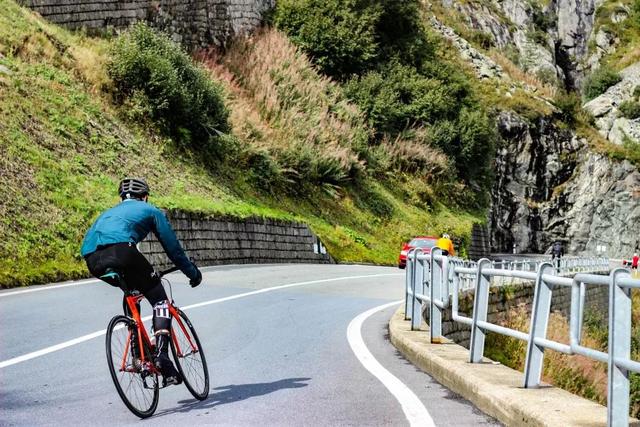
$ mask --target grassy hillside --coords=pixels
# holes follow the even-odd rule
[[[280,37],[267,34],[256,43],[280,43],[281,55],[290,56],[294,75],[306,83],[307,91],[283,101],[287,87],[275,84],[269,88],[280,93],[259,93],[246,70],[238,69],[239,62],[233,51],[212,69],[212,75],[223,84],[237,153],[229,152],[227,158],[211,161],[197,151],[187,150],[151,122],[132,120],[129,110],[113,100],[113,84],[104,68],[109,59],[111,40],[92,38],[48,24],[11,0],[0,0],[0,217],[0,286],[7,287],[83,276],[87,273],[78,252],[83,233],[99,212],[117,202],[115,188],[122,175],[146,176],[153,188],[152,201],[161,207],[240,216],[258,215],[301,220],[310,224],[337,260],[393,264],[401,241],[417,233],[449,231],[463,241],[468,238],[471,224],[482,215],[442,203],[442,194],[455,194],[456,182],[439,177],[443,157],[424,152],[426,173],[402,165],[407,156],[390,150],[384,161],[399,163],[384,169],[380,177],[370,173],[344,177],[336,182],[322,179],[304,184],[304,193],[289,190],[297,175],[287,175],[299,161],[298,152],[308,149],[307,157],[350,162],[351,167],[357,167],[352,135],[369,131],[360,122],[358,109],[344,100],[329,80],[320,76],[304,56]],[[276,76],[283,63],[279,56],[256,58],[266,74]],[[265,181],[262,165],[271,172],[275,179]],[[318,121],[308,122],[312,114]]]

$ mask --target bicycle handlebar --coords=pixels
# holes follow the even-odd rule
[[[179,267],[175,266],[166,270],[159,272],[159,276],[162,277],[170,273],[180,270]],[[195,265],[195,262],[193,258],[188,259]]]
[[[168,274],[179,270],[180,269],[176,266],[173,267],[163,271],[159,272],[159,276],[162,277]]]

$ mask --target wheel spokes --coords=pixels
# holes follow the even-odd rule
[[[121,392],[121,397],[136,410],[142,413],[146,413],[152,409],[155,405],[156,394],[155,385],[155,379],[152,377],[152,388],[146,387],[146,382],[137,368],[132,353],[132,346],[130,340],[133,335],[129,326],[124,324],[124,327],[112,327],[110,344],[111,360],[112,366],[110,367],[115,374],[114,379],[118,382],[117,386]],[[127,322],[123,321],[119,323],[125,324]]]

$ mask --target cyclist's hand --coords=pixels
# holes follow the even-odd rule
[[[197,286],[202,282],[202,275],[199,269],[198,270],[196,266],[197,276],[198,277],[190,279],[190,284],[192,288],[193,288]]]

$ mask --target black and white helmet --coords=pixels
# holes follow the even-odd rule
[[[145,180],[141,178],[125,178],[120,182],[118,191],[121,198],[123,199],[138,198],[142,198],[150,193],[149,187]]]

